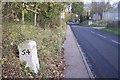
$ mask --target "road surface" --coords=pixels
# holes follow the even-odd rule
[[[87,56],[91,64],[93,65],[95,73],[98,76],[96,77],[103,78],[118,78],[118,45],[120,45],[120,43],[118,41],[118,36],[116,35],[114,35],[110,33],[99,30],[93,28],[87,27],[83,27],[75,25],[71,25],[71,28],[77,40],[79,45],[80,45],[82,50]]]

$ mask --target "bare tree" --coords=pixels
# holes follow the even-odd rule
[[[109,2],[110,1],[106,2],[92,2],[91,5],[91,12],[92,16],[94,13],[98,13],[99,14],[101,19],[102,19],[103,13],[104,12],[108,10],[111,6]]]

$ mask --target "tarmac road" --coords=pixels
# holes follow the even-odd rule
[[[93,28],[87,27],[83,27],[76,25],[71,25],[71,28],[77,40],[79,45],[80,45],[82,50],[87,56],[90,61],[91,64],[93,65],[95,73],[98,76],[96,77],[103,78],[118,78],[118,45],[120,45],[120,43],[118,41],[118,36],[110,33],[99,30]]]

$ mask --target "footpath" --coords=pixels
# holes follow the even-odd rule
[[[64,43],[64,57],[65,63],[67,66],[65,70],[64,69],[64,74],[65,78],[89,78],[89,73],[88,75],[87,69],[82,58],[82,56],[76,43],[74,35],[70,27],[71,26],[67,26],[66,37],[66,39]]]

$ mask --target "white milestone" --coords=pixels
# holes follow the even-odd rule
[[[32,70],[37,74],[39,69],[39,62],[37,53],[36,42],[31,40],[27,40],[23,42],[18,45],[19,54],[20,60],[21,62],[25,61],[26,63],[26,67],[28,67]]]

